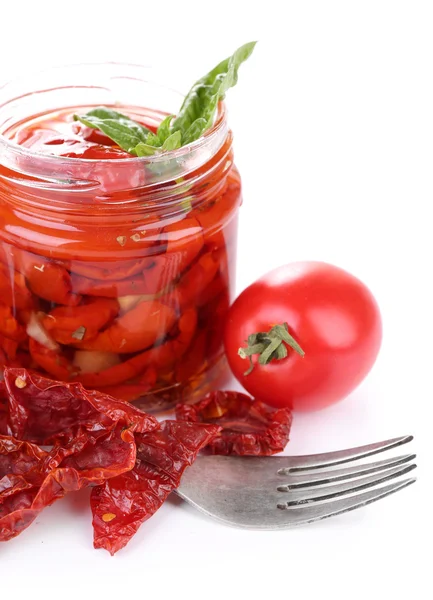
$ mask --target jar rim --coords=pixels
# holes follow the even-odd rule
[[[227,133],[227,126],[226,122],[227,110],[224,102],[220,101],[218,105],[217,114],[213,125],[198,139],[191,143],[177,149],[154,155],[140,157],[132,156],[128,158],[104,158],[104,163],[115,165],[120,163],[152,165],[167,161],[167,159],[179,159],[186,158],[194,151],[204,147],[224,129],[223,133]],[[29,158],[34,158],[56,164],[60,161],[76,165],[80,163],[87,165],[101,162],[100,159],[77,158],[54,155],[36,151],[24,147],[16,143],[6,136],[0,131],[0,145],[17,155]],[[151,69],[152,67],[142,64],[125,62],[105,61],[99,62],[74,63],[49,67],[32,73],[32,75],[55,73],[57,71],[72,68],[82,69],[108,67],[131,69]],[[24,76],[12,78],[0,85],[0,93],[6,91],[8,87],[20,82],[24,82],[28,79]],[[175,92],[185,98],[183,94],[167,85],[161,85],[168,90]],[[4,103],[0,101],[0,109],[11,100]],[[158,111],[159,107],[150,107]]]
[[[174,150],[170,150],[162,154],[156,154],[149,156],[132,156],[129,158],[104,158],[104,161],[114,164],[125,161],[132,162],[152,164],[166,160],[168,156],[175,158],[186,156],[192,151],[204,145],[212,135],[216,135],[223,125],[227,115],[226,106],[222,100],[218,105],[218,111],[214,124],[197,140]],[[100,162],[100,159],[88,158],[74,158],[67,156],[58,156],[35,151],[19,145],[7,137],[0,130],[0,144],[12,149],[16,152],[29,157],[33,157],[41,159],[46,158],[55,162],[59,160],[71,161],[71,163],[77,164],[77,161],[82,161],[86,164]],[[137,63],[110,61],[98,62],[74,63],[63,65],[55,66],[40,70],[32,74],[53,73],[57,70],[71,68],[97,68],[103,66],[107,66],[144,69],[142,68],[151,68],[146,65]],[[9,86],[26,79],[25,74],[24,76],[12,78],[0,85],[0,92],[7,90]],[[177,90],[172,90],[184,97],[186,97]],[[168,89],[173,89],[168,86],[164,86]],[[151,107],[157,110],[159,107]],[[0,107],[5,105],[0,103]]]

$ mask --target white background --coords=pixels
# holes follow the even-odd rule
[[[244,192],[239,241],[238,291],[276,265],[299,259],[317,259],[334,263],[354,273],[370,286],[382,308],[385,338],[378,362],[362,386],[341,404],[314,415],[296,415],[287,453],[310,453],[347,447],[409,433],[417,437],[411,445],[419,455],[418,483],[370,507],[299,530],[263,533],[235,530],[210,521],[175,499],[166,503],[116,558],[92,548],[91,518],[87,491],[69,497],[46,510],[29,530],[0,548],[0,593],[31,589],[33,598],[90,597],[84,590],[96,592],[99,597],[211,597],[358,598],[427,598],[429,593],[416,590],[427,578],[427,560],[419,542],[424,538],[430,552],[431,510],[426,503],[431,460],[432,346],[433,322],[431,217],[432,188],[433,42],[432,1],[343,0],[239,2],[139,1],[107,2],[26,2],[2,0],[0,47],[0,79],[51,64],[99,60],[140,62],[172,69],[185,92],[191,83],[244,42],[259,39],[254,55],[242,68],[238,87],[229,92],[227,100],[235,142],[236,160],[243,177]]]

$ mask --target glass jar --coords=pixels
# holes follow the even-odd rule
[[[0,363],[32,369],[56,380],[79,381],[87,388],[98,389],[153,411],[167,408],[179,401],[187,401],[221,383],[227,372],[223,356],[222,325],[234,291],[238,207],[241,202],[241,181],[233,162],[232,137],[228,129],[224,104],[220,104],[215,124],[203,137],[190,145],[158,156],[93,159],[66,157],[57,152],[63,140],[51,140],[52,155],[16,144],[17,134],[24,124],[66,113],[83,112],[90,106],[107,105],[156,127],[167,114],[177,112],[183,97],[160,83],[147,67],[116,64],[101,64],[52,69],[21,81],[17,80],[0,88]]]

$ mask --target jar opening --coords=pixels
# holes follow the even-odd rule
[[[203,166],[219,152],[229,135],[224,104],[220,103],[215,123],[200,139],[179,149],[152,156],[142,157],[95,159],[64,157],[35,151],[19,145],[7,137],[7,132],[18,123],[30,118],[36,114],[74,106],[104,105],[115,106],[121,113],[121,107],[148,106],[156,125],[168,114],[177,112],[183,96],[162,82],[162,75],[145,66],[116,63],[74,65],[46,70],[28,77],[11,81],[0,88],[0,165],[8,170],[6,177],[17,179],[21,177],[30,178],[32,187],[47,188],[80,192],[95,189],[101,193],[125,191],[125,179],[122,174],[130,173],[128,189],[158,185],[182,178]],[[145,169],[146,174],[145,183],[140,175]]]

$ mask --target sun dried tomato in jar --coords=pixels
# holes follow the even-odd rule
[[[113,107],[154,131],[167,114],[179,108],[179,93],[149,82],[149,74],[144,67],[111,64],[52,69],[31,80],[16,81],[0,89],[0,362],[5,365],[29,368],[55,379],[71,382],[75,381],[126,400],[136,401],[146,410],[159,410],[202,393],[225,372],[221,335],[223,322],[233,291],[236,255],[237,214],[241,199],[241,181],[233,162],[232,137],[227,125],[224,105],[220,103],[215,124],[197,141],[173,151],[146,157],[133,157],[101,133],[73,120],[73,115],[99,105]]]

